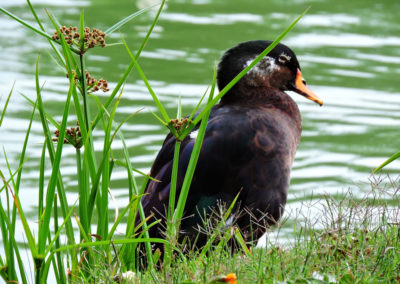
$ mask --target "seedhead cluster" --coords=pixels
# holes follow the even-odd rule
[[[105,92],[109,91],[108,85],[108,81],[102,78],[96,80],[86,69],[85,72],[86,85],[88,93],[92,93],[101,90]],[[80,80],[80,76],[74,71],[72,71],[73,77],[75,81],[77,86],[80,86],[79,82]],[[68,73],[67,76],[68,78]]]
[[[91,31],[89,27],[84,27],[84,34],[83,38],[84,44],[83,49],[81,49],[81,36],[79,32],[77,27],[73,27],[71,26],[67,28],[65,25],[60,28],[60,33],[62,34],[66,41],[68,45],[73,45],[77,46],[80,50],[82,54],[86,52],[88,48],[93,48],[97,46],[105,47],[106,45],[105,39],[106,35],[103,31],[94,28]],[[60,40],[59,34],[56,30],[52,36],[53,40]]]
[[[64,144],[73,144],[76,148],[80,147],[81,143],[81,133],[79,125],[79,124],[78,120],[76,124],[78,126],[74,127],[71,127],[66,129],[66,133],[69,137],[71,139],[69,139],[65,137],[63,141]],[[54,132],[55,136],[52,140],[55,142],[59,142],[59,137],[60,133],[58,129]]]
[[[101,78],[98,80],[97,80],[92,76],[90,74],[86,69],[85,71],[85,75],[87,88],[89,93],[95,92],[99,90],[101,90],[104,92],[105,92],[109,91],[108,84],[107,80]]]
[[[170,124],[176,129],[179,134],[181,130],[186,128],[186,126],[192,122],[192,121],[187,118],[180,118],[175,119],[171,119]]]

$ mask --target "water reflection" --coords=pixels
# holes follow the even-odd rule
[[[387,37],[382,37],[379,35],[375,35],[375,36],[359,34],[347,33],[336,34],[316,33],[311,34],[301,34],[297,36],[291,37],[288,41],[284,41],[290,46],[297,47],[303,47],[312,48],[328,46],[331,47],[372,47],[395,46],[400,46],[400,37],[391,36]]]

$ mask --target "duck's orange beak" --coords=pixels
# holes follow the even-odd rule
[[[298,68],[297,70],[296,79],[294,84],[292,86],[294,91],[301,95],[317,103],[321,106],[323,105],[323,102],[316,94],[306,87],[305,81],[300,70]]]

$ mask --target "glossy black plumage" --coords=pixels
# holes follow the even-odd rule
[[[301,117],[296,103],[283,91],[293,90],[321,104],[319,99],[305,87],[296,56],[288,47],[279,44],[232,88],[212,110],[210,116],[200,155],[189,193],[185,209],[185,216],[181,228],[184,236],[194,237],[197,233],[196,226],[202,222],[199,212],[210,211],[210,207],[214,207],[221,201],[229,205],[240,191],[238,211],[246,209],[247,213],[238,215],[235,222],[244,234],[247,240],[257,240],[265,231],[266,226],[273,224],[280,218],[287,198],[291,168],[300,139],[301,129]],[[151,176],[162,182],[150,181],[146,188],[146,194],[142,200],[146,216],[153,212],[156,218],[164,218],[169,198],[169,189],[175,140],[169,133],[151,169]],[[218,67],[218,86],[220,90],[272,42],[266,41],[251,41],[237,45],[224,54]],[[180,156],[177,187],[179,192],[195,140],[195,130],[182,142]],[[155,237],[162,236],[163,225],[159,225],[150,229],[150,236]],[[201,237],[198,246],[204,243]],[[255,225],[250,231],[249,224]]]

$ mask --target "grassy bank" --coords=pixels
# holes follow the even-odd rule
[[[387,178],[371,180],[371,190],[362,197],[356,197],[351,193],[358,188],[351,189],[344,193],[336,196],[323,196],[303,204],[301,212],[294,224],[286,225],[282,223],[277,227],[271,229],[265,242],[260,244],[264,248],[252,248],[248,255],[242,251],[232,254],[228,248],[212,250],[206,257],[201,257],[197,254],[182,259],[178,257],[174,265],[155,273],[137,273],[135,279],[140,283],[206,283],[215,276],[235,273],[239,283],[400,283],[400,194],[398,181],[393,181]],[[313,214],[313,219],[304,218],[308,211],[317,209],[319,214]],[[281,231],[280,227],[291,228],[290,235]]]

